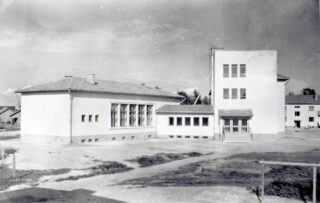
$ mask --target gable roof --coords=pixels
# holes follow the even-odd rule
[[[95,84],[91,84],[84,78],[73,77],[69,76],[64,78],[64,79],[49,83],[35,86],[15,91],[18,93],[30,93],[53,92],[59,92],[76,91],[81,92],[104,93],[125,94],[150,96],[169,97],[183,99],[184,97],[173,93],[162,90],[163,89],[149,87],[145,85],[141,84],[137,84],[120,82],[101,80],[96,80]]]
[[[286,81],[290,79],[289,77],[279,74],[277,74],[277,81]]]
[[[212,105],[165,105],[161,107],[155,112],[158,114],[214,114]]]
[[[318,97],[318,100],[315,100],[313,96],[314,95],[287,95],[285,99],[286,104],[320,104],[320,96],[316,96]]]

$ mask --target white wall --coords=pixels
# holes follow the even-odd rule
[[[101,135],[114,134],[146,133],[153,132],[151,133],[156,133],[156,117],[155,110],[166,104],[177,104],[180,100],[175,100],[168,98],[153,97],[145,96],[141,96],[106,94],[103,95],[86,93],[78,93],[74,94],[73,103],[73,136]],[[153,105],[153,126],[122,127],[111,127],[111,103],[140,104]],[[89,115],[99,115],[99,122],[82,122],[81,115],[85,114],[87,119]]]
[[[297,120],[301,121],[301,127],[312,126],[316,127],[319,121],[320,124],[320,116],[319,118],[318,113],[320,110],[320,105],[302,105],[299,104],[295,105],[286,105],[286,126],[289,127],[294,127],[295,125],[294,121]],[[314,111],[309,111],[309,106],[314,106]],[[314,117],[314,122],[309,122],[309,117]],[[300,112],[300,116],[295,116],[295,112],[298,111]],[[297,106],[300,108],[295,108],[295,106]]]
[[[21,99],[21,135],[23,140],[39,141],[44,140],[46,135],[55,136],[53,135],[68,136],[69,134],[69,118],[70,113],[69,108],[70,102],[70,98],[68,94],[22,94]]]
[[[157,133],[158,137],[166,138],[170,135],[174,135],[174,136],[178,135],[187,136],[185,135],[194,136],[201,136],[199,137],[207,136],[213,138],[214,134],[213,132],[214,124],[213,119],[214,121],[214,117],[213,115],[201,114],[200,115],[194,114],[176,114],[168,115],[158,114],[157,117]],[[200,121],[200,125],[198,126],[193,126],[193,118],[195,117],[199,117]],[[209,125],[207,126],[203,126],[202,123],[202,118],[204,117],[208,117],[209,121]],[[184,118],[186,117],[190,117],[191,119],[191,125],[189,126],[185,126],[185,122]],[[182,117],[182,126],[177,126],[176,119],[178,117]],[[169,117],[174,117],[174,126],[170,126],[169,123]]]
[[[277,51],[222,51],[218,50],[215,54],[215,71],[214,86],[215,120],[219,121],[218,114],[219,109],[251,109],[254,115],[250,122],[250,126],[253,133],[264,134],[273,134],[278,132],[282,124],[278,124],[280,121],[279,116],[279,110],[285,96],[283,93],[283,99],[279,99],[280,93],[279,86],[277,83]],[[246,64],[246,77],[244,78],[236,77],[238,78],[223,78],[223,64],[234,64],[238,64],[238,74],[240,74],[239,65],[242,64]],[[246,88],[247,98],[243,100],[237,99],[223,99],[223,88]],[[215,134],[221,132],[221,125],[219,129],[219,122],[215,122]],[[231,75],[231,67],[230,69],[230,77]]]
[[[285,86],[286,82],[279,82],[277,83],[278,87],[277,86],[278,94],[278,106],[277,104],[278,110],[278,132],[284,132],[285,130],[285,96]]]

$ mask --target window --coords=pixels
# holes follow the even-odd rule
[[[309,117],[309,122],[314,122],[314,117]]]
[[[244,132],[248,132],[247,121],[247,119],[242,119],[241,122],[241,131]]]
[[[91,122],[92,122],[92,115],[89,115],[88,121]]]
[[[229,89],[228,88],[224,88],[223,91],[223,98],[225,99],[229,99]]]
[[[314,111],[314,106],[309,106],[309,111]]]
[[[182,126],[182,118],[181,117],[177,117],[177,126]]]
[[[228,64],[224,64],[223,67],[223,77],[227,78],[228,76],[229,78],[229,65]]]
[[[318,117],[320,117],[320,111],[318,111]]]
[[[246,65],[244,64],[240,64],[240,77],[242,78],[246,77]]]
[[[300,112],[299,111],[295,111],[295,116],[300,116]]]
[[[84,122],[85,122],[85,115],[82,115],[81,117],[81,121]]]
[[[239,132],[239,121],[236,119],[234,119],[233,122],[233,132]]]
[[[246,89],[245,88],[241,88],[240,91],[240,99],[246,99]]]
[[[120,107],[120,126],[123,127],[127,126],[127,104],[121,104]]]
[[[237,99],[238,97],[238,90],[236,88],[232,88],[232,99]]]
[[[300,106],[296,106],[293,108],[300,108]]]
[[[194,120],[194,126],[199,126],[199,117],[194,117],[193,122]]]
[[[129,124],[131,127],[136,125],[136,105],[134,104],[130,104],[129,107]]]
[[[99,115],[95,115],[95,122],[98,122],[99,120]]]
[[[237,64],[232,64],[232,77],[238,77]]]
[[[208,121],[209,123],[208,118],[209,117],[203,117],[202,120],[202,126],[208,126]]]
[[[185,126],[190,126],[191,125],[191,121],[190,117],[185,117]]]
[[[117,126],[118,114],[118,104],[112,104],[111,107],[111,127],[115,127]]]
[[[174,126],[174,118],[173,117],[169,117],[169,126]]]
[[[144,116],[145,109],[145,105],[139,105],[138,108],[139,106],[138,111],[138,125],[140,126],[144,126],[145,114]]]
[[[153,106],[151,105],[147,105],[147,126],[152,126],[152,123],[153,119],[152,121],[153,111]]]
[[[229,119],[225,119],[224,122],[224,131],[226,132],[230,132],[230,120]]]

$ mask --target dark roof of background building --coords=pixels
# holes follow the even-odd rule
[[[165,105],[161,107],[156,111],[159,114],[214,114],[213,107],[212,105]]]
[[[320,96],[316,96],[318,97],[318,100],[315,99],[313,95],[287,95],[285,99],[286,100],[286,104],[320,104]]]
[[[289,80],[289,77],[279,74],[277,74],[277,80],[280,81],[285,81]]]
[[[158,96],[165,97],[179,98],[183,99],[184,97],[177,95],[177,94],[165,91],[159,88],[154,88],[147,86],[143,84],[137,84],[121,82],[110,81],[100,80],[96,80],[95,84],[91,84],[84,78],[73,77],[69,76],[64,78],[64,79],[49,83],[35,86],[15,91],[18,93],[30,93],[53,92],[65,92],[69,90],[74,91],[84,92],[103,93],[125,94],[136,95]]]

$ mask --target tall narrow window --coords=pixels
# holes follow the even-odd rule
[[[144,122],[145,118],[144,113],[145,105],[138,105],[138,125],[140,126],[144,126]]]
[[[92,122],[92,115],[89,115],[88,120],[90,122]]]
[[[208,126],[208,122],[209,123],[208,117],[203,117],[202,120],[202,126]]]
[[[240,91],[240,99],[246,99],[246,89],[245,88],[241,88]]]
[[[238,75],[237,64],[232,64],[232,77],[238,77]]]
[[[190,117],[185,117],[185,126],[190,126],[191,122]]]
[[[177,117],[177,126],[182,126],[182,117]]]
[[[99,120],[99,115],[95,115],[95,122],[98,122]]]
[[[195,126],[199,126],[199,117],[194,117],[193,121],[194,125]]]
[[[151,105],[147,105],[147,126],[152,126],[152,120],[153,122],[152,116],[153,118],[153,106]]]
[[[244,64],[240,64],[240,77],[244,78],[245,76],[246,78],[246,65]]]
[[[117,126],[118,114],[118,104],[112,104],[111,107],[111,127],[115,127]]]
[[[223,91],[223,98],[225,99],[229,99],[229,89],[228,88],[224,88]]]
[[[174,117],[169,117],[169,126],[174,126]]]
[[[223,77],[227,78],[228,76],[229,78],[229,65],[228,64],[224,64],[223,67]]]
[[[129,107],[129,124],[131,127],[136,125],[136,105],[134,104],[130,104]]]
[[[84,122],[85,122],[85,115],[82,115],[81,117],[81,121]]]
[[[120,107],[120,126],[122,127],[126,127],[127,125],[127,104],[121,104]]]
[[[238,90],[236,88],[232,88],[232,99],[237,99],[238,97]]]

